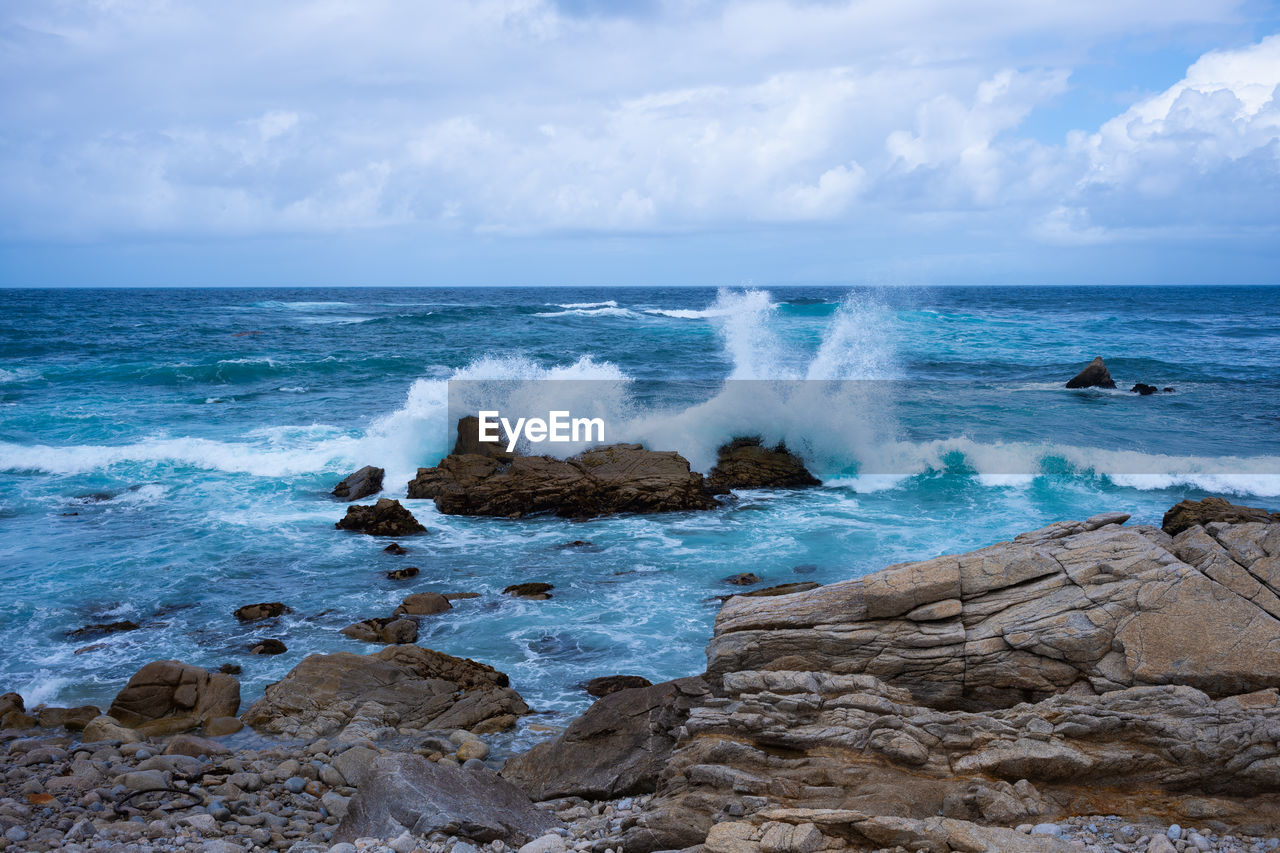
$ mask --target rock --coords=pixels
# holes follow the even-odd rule
[[[397,543],[391,543],[382,550],[386,553],[394,555],[406,555],[410,551]]]
[[[232,675],[238,675],[242,673],[242,668],[239,664],[229,663],[220,664],[218,671],[223,674]]]
[[[490,750],[489,746],[485,742],[477,738],[465,740],[459,744],[455,756],[459,762],[465,762],[472,759],[477,759],[482,760],[488,757]]]
[[[481,594],[473,592],[461,592],[457,593],[448,593],[444,594],[444,598],[450,602],[462,600],[467,600],[480,598]]]
[[[748,586],[760,583],[761,579],[753,573],[740,573],[724,578],[724,582],[731,585],[742,586]]]
[[[452,452],[454,456],[475,455],[492,458],[503,462],[511,460],[516,455],[506,451],[507,437],[499,426],[500,442],[483,442],[479,440],[479,421],[477,416],[468,416],[459,419],[456,432],[457,436]]]
[[[1030,834],[1035,835],[1042,835],[1056,837],[1061,837],[1063,831],[1061,827],[1053,823],[1041,823],[1033,826]]]
[[[377,536],[394,536],[398,537],[426,533],[426,528],[418,522],[411,512],[394,499],[382,498],[373,505],[356,505],[348,507],[345,517],[334,524],[336,528]]]
[[[1162,390],[1163,393],[1175,393],[1176,389],[1173,387],[1165,386]]]
[[[252,622],[278,617],[286,613],[290,613],[293,611],[281,602],[269,602],[242,606],[234,611],[234,616],[241,622]]]
[[[534,600],[546,600],[552,598],[550,591],[555,587],[551,584],[542,582],[530,582],[510,585],[503,589],[503,594]]]
[[[0,717],[0,729],[26,729],[35,727],[38,724],[36,718],[22,711],[16,710],[12,710]]]
[[[244,725],[237,717],[222,716],[220,717],[214,717],[205,722],[203,729],[204,733],[211,737],[223,736],[237,732],[243,729]]]
[[[1113,389],[1117,386],[1109,373],[1103,360],[1100,356],[1095,358],[1089,364],[1074,377],[1066,383],[1066,388],[1071,389],[1098,387]]]
[[[520,790],[489,770],[465,770],[406,754],[390,754],[378,758],[351,801],[334,835],[334,841],[353,841],[360,837],[393,838],[405,830],[417,837],[439,832],[479,842],[501,841],[517,844],[550,831],[557,823],[553,817],[534,807]]]
[[[415,567],[406,567],[406,568],[388,571],[385,576],[390,580],[403,580],[415,577],[419,574],[419,568]]]
[[[127,790],[138,792],[165,789],[169,787],[169,780],[163,771],[155,770],[145,770],[141,771],[126,772],[115,778],[116,783],[124,786]]]
[[[36,717],[39,726],[49,728],[64,728],[74,731],[82,731],[89,722],[101,715],[100,709],[92,706],[82,706],[75,708],[43,708],[37,712]]]
[[[1184,500],[1173,507],[1164,514],[1162,522],[1162,529],[1171,536],[1175,536],[1195,526],[1205,527],[1214,523],[1240,524],[1255,523],[1271,523],[1280,522],[1280,512],[1273,512],[1263,509],[1235,505],[1222,498],[1211,497],[1198,501]]]
[[[555,833],[548,833],[524,844],[519,848],[518,853],[558,853],[566,849],[565,840],[559,835]]]
[[[192,728],[216,716],[234,716],[239,708],[241,687],[235,678],[222,674],[211,674],[204,669],[174,660],[147,663],[134,675],[116,697],[107,713],[123,725],[135,728],[160,721],[169,721]]]
[[[756,597],[766,597],[790,595],[819,588],[821,585],[815,582],[807,581],[803,582],[796,582],[774,586],[743,593],[736,593],[735,596]]]
[[[593,542],[586,540],[573,540],[568,542],[558,544],[555,548],[562,550],[595,547]]]
[[[25,706],[24,701],[21,695],[15,692],[10,692],[0,695],[0,719],[12,711],[25,712]]]
[[[686,678],[642,688],[624,689],[601,698],[554,740],[541,743],[524,753],[508,759],[501,774],[525,790],[535,801],[571,796],[593,799],[606,799],[652,791],[676,741],[676,729],[687,719],[690,709],[706,694],[706,686],[700,678]]]
[[[652,686],[652,682],[640,676],[630,675],[614,675],[598,677],[587,681],[583,686],[587,693],[594,697],[600,698],[625,689],[642,688]]]
[[[416,642],[418,635],[418,626],[415,620],[397,617],[390,618],[370,618],[353,624],[341,629],[340,633],[350,638],[366,642],[374,642],[386,644],[410,644]]]
[[[406,597],[393,613],[397,616],[404,615],[433,615],[446,612],[452,609],[450,602],[441,594],[429,592],[412,594]]]
[[[82,731],[81,740],[86,743],[105,741],[116,741],[128,743],[136,743],[142,740],[141,736],[134,730],[120,725],[119,721],[110,716],[104,715],[91,720]]]
[[[415,646],[389,646],[369,656],[344,653],[308,656],[282,680],[267,687],[264,695],[241,717],[245,723],[263,731],[303,739],[323,738],[346,729],[363,710],[389,725],[404,729],[476,729],[491,719],[527,714],[528,707],[510,686],[507,676],[486,665]]]
[[[592,449],[565,460],[542,456],[515,456],[507,460],[473,453],[449,455],[436,468],[421,468],[408,487],[409,498],[434,499],[437,509],[445,514],[515,517],[538,513],[550,513],[564,517],[589,517],[626,512],[645,513],[709,509],[719,505],[705,490],[702,476],[690,471],[688,462],[677,453],[652,451],[631,443]]]
[[[357,500],[377,493],[382,490],[383,477],[385,473],[384,469],[371,466],[365,466],[349,475],[336,485],[332,491],[332,495],[346,501]]]
[[[283,642],[277,639],[265,638],[254,643],[250,648],[248,653],[256,655],[277,655],[287,652],[287,647]]]
[[[809,472],[800,459],[790,452],[781,443],[771,449],[763,447],[760,437],[736,438],[719,448],[717,463],[707,477],[706,486],[713,494],[722,494],[736,488],[752,489],[759,488],[794,488],[821,485],[820,481]]]
[[[138,630],[140,626],[136,623],[128,620],[123,620],[109,623],[92,624],[67,632],[68,638],[85,639],[115,633]]]
[[[1131,393],[1136,393],[1145,396],[1156,394],[1159,390],[1157,387],[1147,384],[1139,382],[1132,386],[1130,390]]]

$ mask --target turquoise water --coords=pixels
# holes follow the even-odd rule
[[[1264,506],[1280,504],[1280,288],[993,288],[857,291],[815,288],[754,291],[655,289],[408,289],[137,291],[0,291],[0,644],[0,687],[37,702],[106,704],[129,675],[148,660],[171,657],[208,667],[240,663],[246,704],[309,652],[374,649],[337,634],[354,619],[387,614],[408,591],[480,592],[445,616],[423,619],[420,644],[494,664],[538,710],[573,714],[589,703],[577,683],[600,674],[635,673],[657,680],[700,672],[725,576],[751,570],[770,583],[845,579],[896,562],[976,547],[1055,520],[1120,509],[1151,523],[1179,499],[1219,493]],[[665,412],[648,430],[702,466],[739,418],[808,449],[825,486],[806,492],[744,492],[715,512],[587,520],[440,517],[429,502],[405,501],[431,533],[408,541],[406,558],[382,554],[386,542],[332,529],[345,508],[326,494],[339,477],[366,463],[388,468],[385,495],[401,498],[414,468],[436,462],[446,450],[446,383],[450,378],[591,379],[619,389],[637,411]],[[716,397],[726,379],[873,379],[862,431],[833,426],[828,411],[742,406],[722,396],[718,420],[678,412],[688,403]],[[1122,390],[1067,392],[1061,385],[1094,355],[1103,355]],[[276,624],[245,629],[231,615],[239,604],[282,600],[295,610]],[[509,583],[537,580],[556,585],[552,601],[525,603],[498,594]],[[66,637],[71,628],[121,619],[144,628],[91,641]],[[253,637],[284,639],[290,652],[276,657],[248,656]],[[1178,389],[1144,398],[1125,390],[1137,380]],[[412,582],[388,582],[385,571],[409,564],[422,570]],[[682,401],[646,398],[642,387],[680,387]]]

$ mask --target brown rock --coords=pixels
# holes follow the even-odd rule
[[[621,690],[648,687],[652,686],[652,682],[640,676],[630,675],[613,675],[594,678],[585,683],[584,688],[589,695],[599,698],[615,693]]]
[[[268,602],[242,606],[234,611],[234,615],[240,622],[252,622],[277,617],[293,611],[281,602]]]
[[[736,574],[725,578],[723,581],[731,585],[746,586],[760,583],[761,579],[752,572]]]
[[[1114,389],[1116,384],[1111,377],[1103,360],[1099,355],[1074,377],[1066,383],[1066,388],[1071,389],[1098,387]]]
[[[24,701],[20,694],[14,692],[10,692],[0,695],[0,718],[12,711],[17,711],[21,712],[25,711]]]
[[[167,718],[193,719],[196,724],[215,716],[235,716],[240,700],[239,681],[225,674],[211,674],[203,669],[173,660],[151,662],[142,667],[119,693],[107,712],[124,726],[135,727]]]
[[[210,757],[229,754],[230,750],[221,744],[208,738],[187,734],[178,734],[170,739],[162,753],[169,755],[182,755],[197,758],[204,756]]]
[[[479,440],[479,421],[477,416],[468,416],[460,419],[457,425],[457,436],[451,455],[477,455],[508,462],[516,455],[506,451],[507,437],[499,426],[500,441],[496,442],[484,442]]]
[[[448,601],[468,600],[482,597],[480,593],[470,592],[459,592],[457,593],[448,593],[444,594],[444,598]]]
[[[214,717],[205,722],[203,728],[204,734],[210,737],[218,737],[234,733],[243,729],[244,725],[237,717],[224,716],[222,717]]]
[[[138,630],[140,625],[128,620],[109,623],[92,624],[67,632],[67,637],[79,639],[95,637],[115,633]]]
[[[418,626],[415,620],[398,617],[388,618],[370,618],[353,624],[341,629],[340,633],[355,640],[388,644],[411,644],[417,640]]]
[[[1210,497],[1199,501],[1184,500],[1166,512],[1162,521],[1162,530],[1171,535],[1176,535],[1194,526],[1204,527],[1215,522],[1237,524],[1253,522],[1268,523],[1280,521],[1280,513],[1275,513],[1262,509],[1235,505],[1222,498]]]
[[[406,597],[393,613],[397,616],[404,615],[411,615],[415,616],[440,614],[453,609],[450,603],[445,596],[436,593],[426,592],[424,593],[414,593]]]
[[[426,528],[418,522],[411,512],[394,499],[382,498],[373,505],[357,505],[348,507],[345,517],[334,524],[336,528],[377,536],[394,536],[398,537],[426,533]]]
[[[386,553],[394,555],[406,555],[410,551],[397,543],[392,543],[382,550]]]
[[[277,639],[269,638],[265,638],[255,642],[249,649],[249,653],[255,655],[277,655],[287,652],[287,647],[283,642]]]
[[[807,470],[801,460],[780,444],[771,449],[763,447],[760,437],[736,438],[719,448],[717,462],[707,478],[707,488],[714,494],[724,493],[736,488],[792,488],[816,486],[822,483]]]
[[[550,591],[555,587],[551,584],[542,582],[530,582],[510,585],[503,589],[503,594],[534,600],[546,600],[552,598]]]
[[[371,466],[365,466],[348,476],[335,486],[331,495],[349,501],[357,500],[377,493],[382,490],[383,477],[385,473],[384,469]]]
[[[64,728],[74,731],[82,731],[89,722],[101,715],[100,709],[92,706],[82,706],[74,708],[44,708],[39,710],[36,715],[37,722],[41,727],[52,728]]]
[[[307,739],[326,737],[353,727],[352,736],[371,718],[379,723],[406,729],[474,729],[494,718],[523,715],[529,710],[518,694],[509,688],[507,676],[485,665],[416,646],[390,646],[368,656],[345,653],[308,656],[281,681],[267,687],[265,695],[242,716],[245,723],[266,732]]]
[[[407,567],[405,568],[386,572],[386,577],[391,580],[405,580],[417,576],[420,570],[416,567]]]

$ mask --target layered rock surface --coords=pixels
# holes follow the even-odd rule
[[[765,448],[758,437],[736,439],[719,448],[717,463],[707,476],[707,486],[714,493],[723,493],[735,488],[794,488],[821,485],[820,481],[809,472],[802,461],[780,444],[772,448]]]

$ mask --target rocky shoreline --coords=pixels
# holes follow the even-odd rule
[[[969,553],[892,566],[864,577],[788,594],[730,597],[719,613],[703,675],[609,691],[561,733],[500,765],[490,742],[530,710],[505,677],[489,666],[411,645],[390,645],[371,655],[310,655],[241,716],[237,680],[174,661],[150,663],[125,685],[104,716],[96,708],[27,710],[15,693],[0,697],[0,837],[6,850],[427,851],[434,853],[637,853],[681,849],[697,853],[816,853],[820,851],[1270,851],[1280,849],[1280,515],[1211,499],[1171,508],[1161,528],[1129,524],[1118,512],[1057,524]],[[245,724],[261,734],[257,744],[231,749],[218,739]]]

